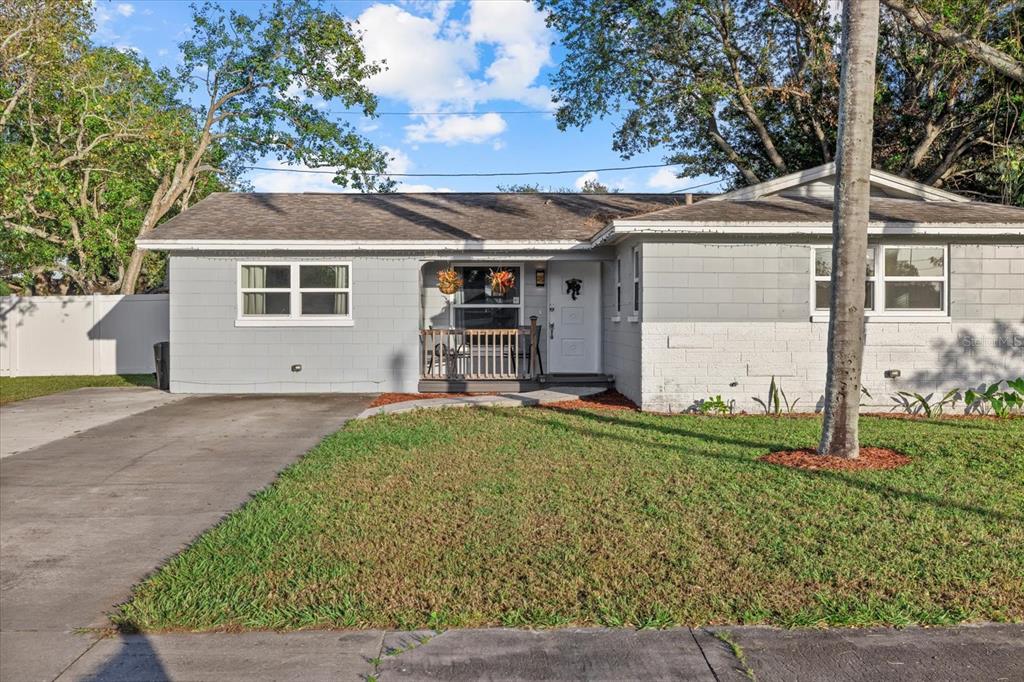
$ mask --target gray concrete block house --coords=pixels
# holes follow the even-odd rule
[[[176,392],[345,392],[510,389],[557,383],[610,383],[646,410],[681,411],[716,393],[750,410],[773,376],[807,408],[820,404],[825,370],[834,167],[827,165],[721,195],[696,197],[643,194],[215,194],[152,231],[141,246],[169,253],[171,391]],[[1024,209],[985,204],[877,171],[872,176],[865,384],[880,405],[896,390],[932,391],[1006,379],[1024,372]],[[437,272],[454,268],[463,285],[451,296],[438,291]],[[512,285],[497,286],[492,273],[510,273]]]

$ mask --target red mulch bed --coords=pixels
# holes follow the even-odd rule
[[[452,397],[464,397],[472,395],[482,395],[484,394],[456,393],[381,393],[370,403],[369,407],[376,407],[396,403],[418,400]]]
[[[620,393],[614,390],[609,390],[595,395],[543,405],[546,408],[571,410],[578,409],[595,409],[629,410],[635,411],[639,408],[630,400]]]
[[[814,449],[807,449],[773,452],[758,459],[777,465],[806,470],[875,470],[894,469],[909,464],[911,460],[907,456],[887,448],[871,447],[860,447],[860,458],[854,459],[818,455]]]

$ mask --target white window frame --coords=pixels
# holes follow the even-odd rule
[[[493,304],[489,303],[475,304],[456,303],[453,299],[449,307],[449,326],[454,328],[456,308],[518,308],[518,326],[524,326],[524,304],[526,283],[522,278],[526,270],[525,262],[513,261],[485,262],[476,261],[472,262],[459,262],[451,263],[451,267],[456,268],[464,267],[483,268],[518,268],[517,280],[520,292],[518,303],[504,304]]]
[[[622,259],[620,255],[615,261],[615,312],[612,318],[613,323],[621,321],[622,303]]]
[[[923,322],[948,321],[950,306],[950,275],[949,244],[944,244],[881,242],[868,247],[875,255],[875,275],[867,279],[874,282],[874,306],[872,310],[866,310],[865,315],[868,320],[892,321],[919,321]],[[943,276],[923,276],[919,277],[887,276],[885,272],[885,252],[887,248],[941,248],[943,255]],[[943,286],[942,310],[923,310],[887,309],[885,305],[886,281],[898,282],[902,281],[941,282]],[[830,316],[829,309],[816,309],[816,283],[820,281],[830,281],[831,277],[820,277],[816,275],[816,251],[820,249],[831,249],[831,245],[813,244],[810,250],[810,294],[809,303],[812,321],[828,321]]]
[[[631,251],[632,271],[633,278],[632,305],[632,314],[627,318],[631,322],[638,322],[640,318],[642,282],[641,281],[641,269],[640,246],[634,246]]]
[[[236,273],[236,293],[237,302],[235,327],[279,327],[283,326],[312,327],[342,327],[354,325],[353,309],[354,303],[352,292],[353,272],[352,261],[238,261]],[[288,289],[242,288],[242,274],[244,266],[278,266],[290,268]],[[303,292],[312,293],[323,292],[348,294],[348,315],[302,315],[301,310],[301,296]],[[280,293],[285,291],[289,292],[289,315],[244,315],[244,293],[273,292]],[[300,270],[301,266],[343,266],[347,268],[347,287],[331,288],[302,288],[300,282]]]

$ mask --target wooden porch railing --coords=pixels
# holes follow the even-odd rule
[[[461,380],[482,379],[525,379],[535,377],[537,370],[537,327],[534,321],[529,328],[497,329],[421,329],[421,379]]]

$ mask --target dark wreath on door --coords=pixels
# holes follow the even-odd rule
[[[571,299],[575,301],[581,293],[582,284],[582,280],[575,278],[566,280],[566,293],[570,295]]]

